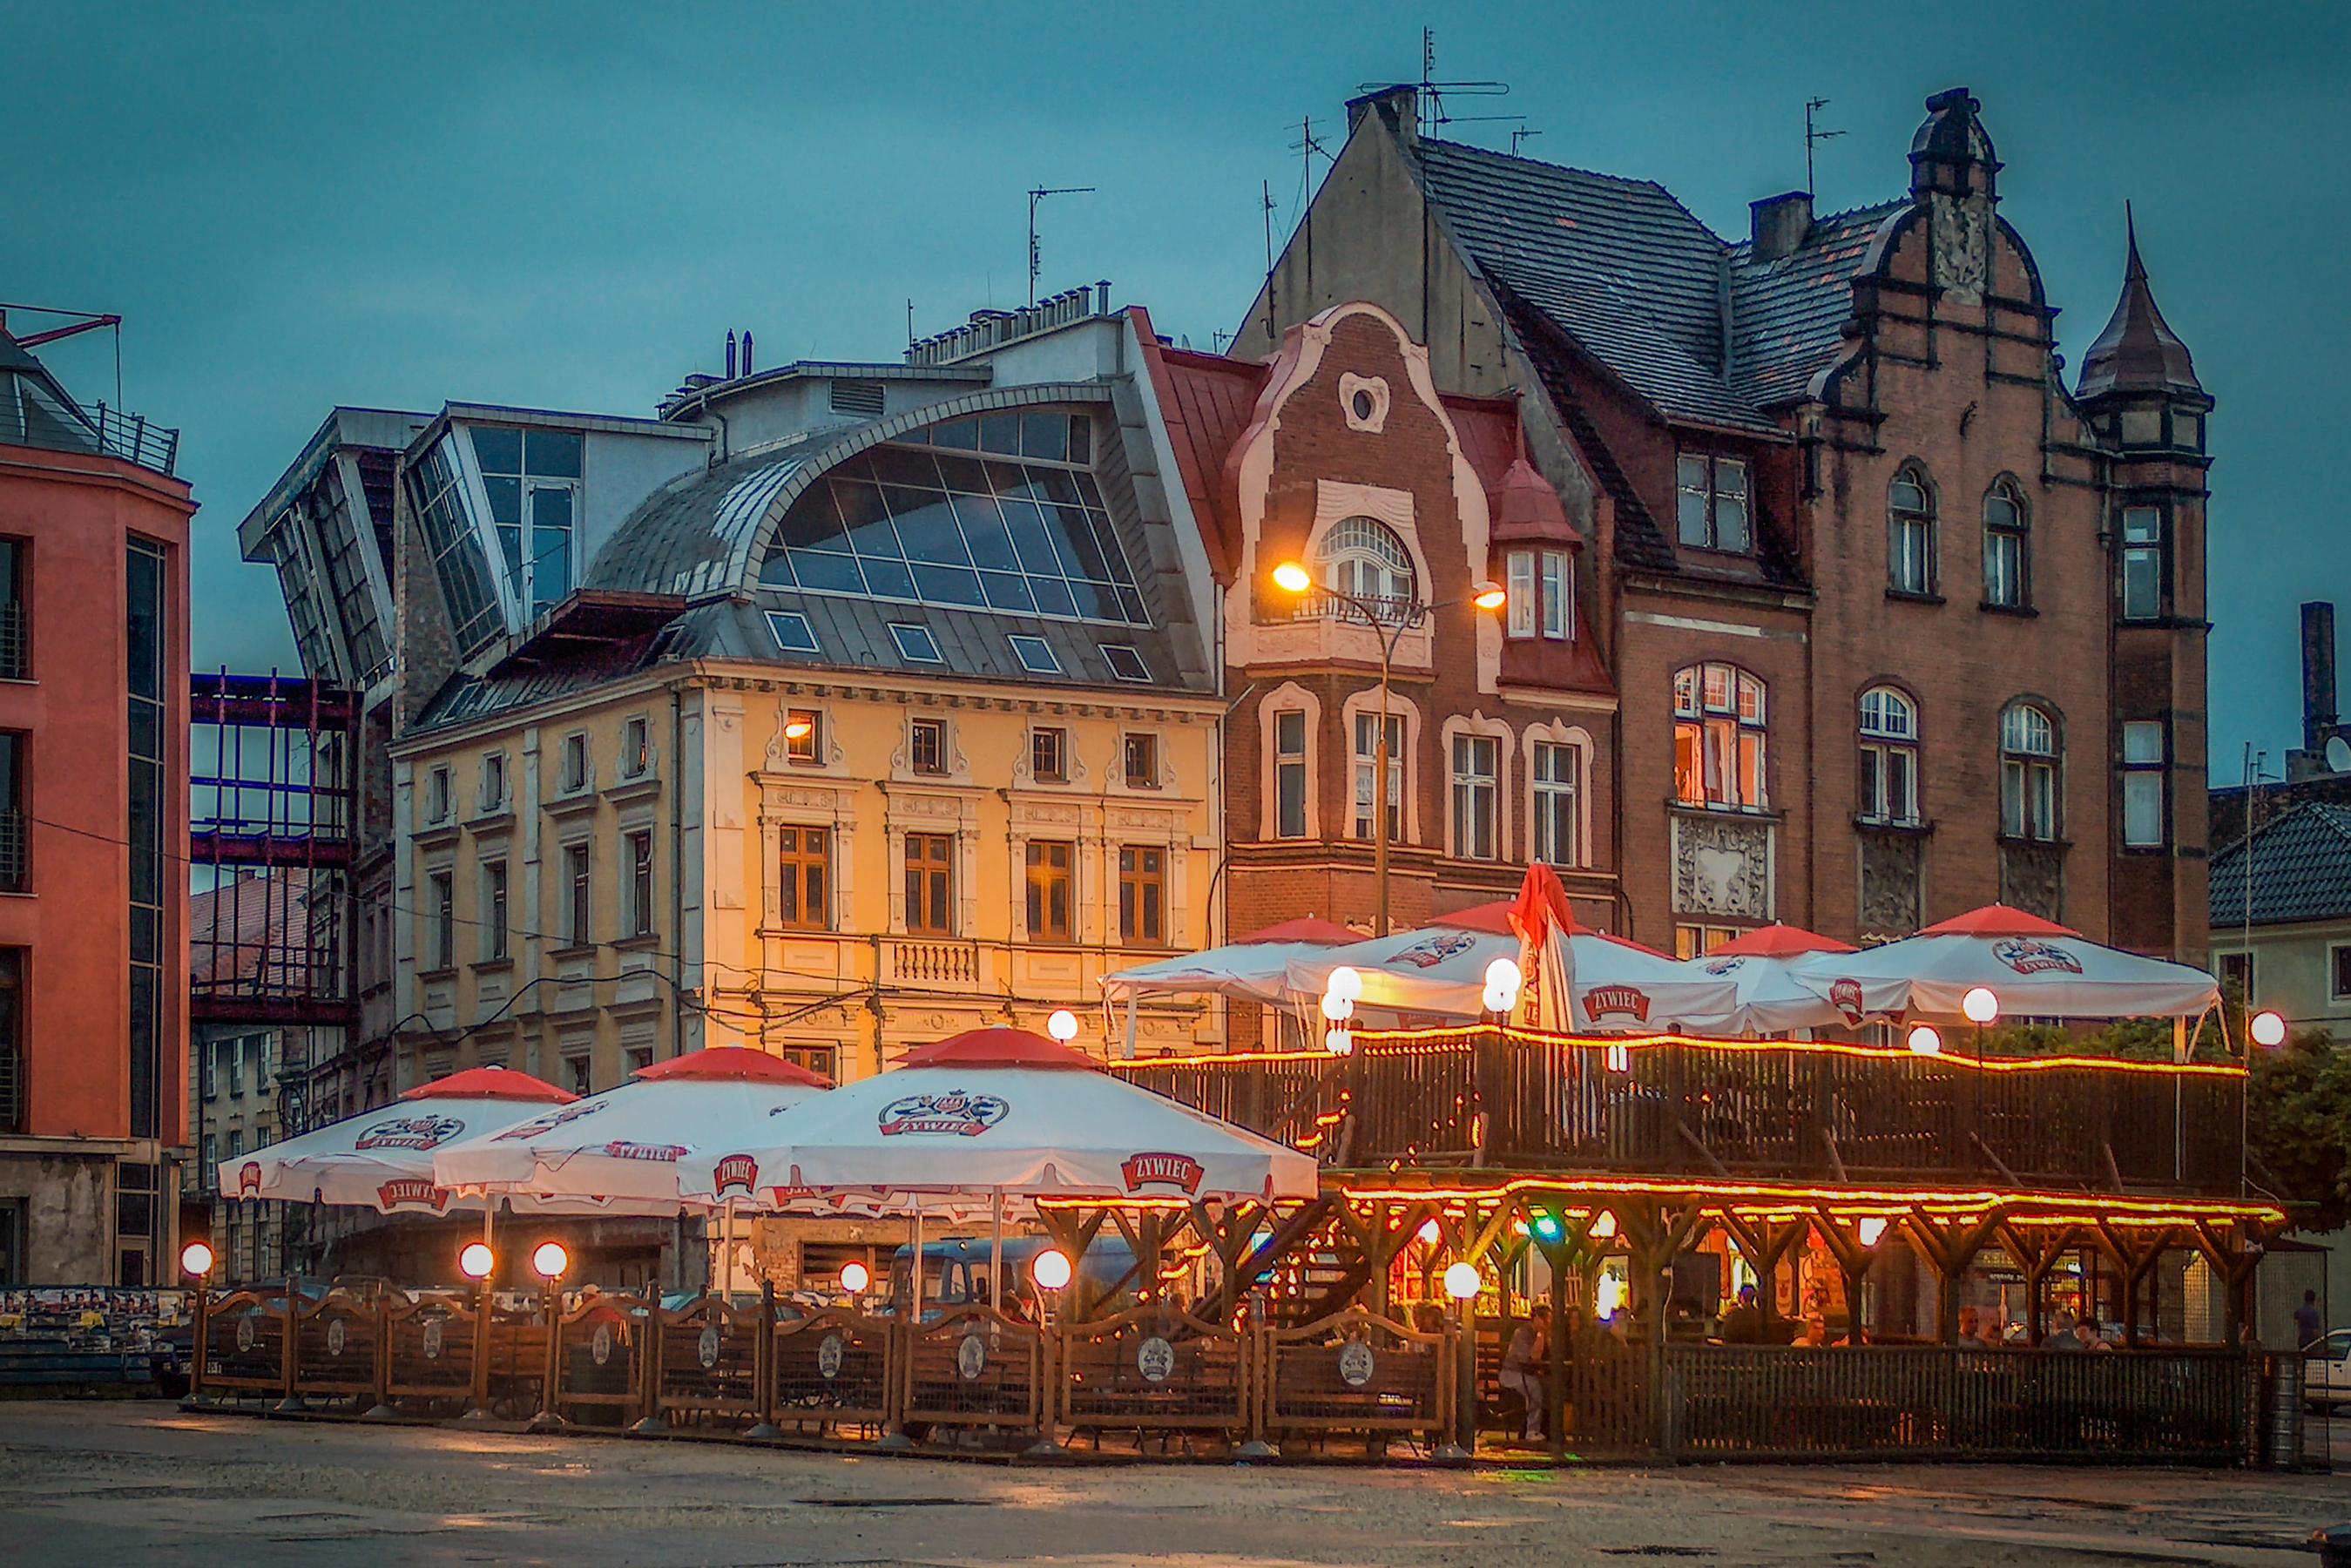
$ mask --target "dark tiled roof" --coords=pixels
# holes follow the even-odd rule
[[[1571,351],[1560,340],[1561,329],[1531,307],[1504,292],[1503,304],[1549,399],[1567,427],[1585,464],[1614,506],[1615,520],[1614,551],[1616,560],[1630,567],[1667,571],[1676,569],[1676,554],[1657,522],[1590,420],[1570,380],[1562,356]]]
[[[1880,228],[1910,205],[1907,199],[1816,218],[1802,246],[1784,256],[1758,261],[1747,241],[1732,246],[1730,270],[1732,321],[1730,382],[1733,390],[1760,408],[1804,397],[1812,376],[1834,359],[1840,345],[1840,329],[1852,313],[1851,279]]]
[[[1905,204],[1898,202],[1821,219],[1793,254],[1763,264],[1751,260],[1747,244],[1727,244],[1658,184],[1571,169],[1450,142],[1420,141],[1417,166],[1429,198],[1479,269],[1566,334],[1661,413],[1689,422],[1780,434],[1769,407],[1802,394],[1812,376],[1833,357],[1851,300],[1847,281],[1876,227]]]
[[[2251,920],[2255,925],[2351,918],[2351,808],[2322,802],[2308,802],[2293,808],[2255,831],[2251,839]],[[2212,856],[2209,880],[2209,921],[2215,933],[2247,923],[2248,841],[2241,840]]]

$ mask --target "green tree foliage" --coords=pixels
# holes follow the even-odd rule
[[[2255,1179],[2274,1188],[2304,1228],[2335,1230],[2351,1218],[2351,1054],[2339,1050],[2322,1030],[2299,1031],[2279,1049],[2254,1051],[2248,1094],[2248,1146]]]

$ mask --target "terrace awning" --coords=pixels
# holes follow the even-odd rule
[[[1293,960],[1310,959],[1325,949],[1359,941],[1360,934],[1333,923],[1310,917],[1284,922],[1237,938],[1223,946],[1118,971],[1101,979],[1106,999],[1130,1001],[1142,995],[1215,995],[1276,1004],[1287,999],[1286,969]]]
[[[1730,980],[1735,988],[1735,1009],[1723,1017],[1686,1019],[1691,1029],[1737,1036],[1779,1034],[1844,1023],[1846,1018],[1804,980],[1799,967],[1822,956],[1855,953],[1851,946],[1797,927],[1778,924],[1746,932],[1708,954],[1683,962],[1693,973]]]

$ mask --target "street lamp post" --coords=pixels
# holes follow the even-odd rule
[[[1434,612],[1465,602],[1487,612],[1499,611],[1506,601],[1505,589],[1491,580],[1480,580],[1468,597],[1433,603],[1409,602],[1398,612],[1393,603],[1379,603],[1334,586],[1322,585],[1322,591],[1363,616],[1373,632],[1380,660],[1380,706],[1374,757],[1374,860],[1377,936],[1386,936],[1391,929],[1388,872],[1390,836],[1389,795],[1391,759],[1390,734],[1393,655],[1403,633],[1422,624]],[[1311,572],[1300,562],[1285,561],[1275,568],[1271,578],[1277,587],[1290,594],[1303,594],[1317,587]]]

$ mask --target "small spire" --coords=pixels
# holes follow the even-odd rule
[[[2140,256],[2136,238],[2135,221],[2131,201],[2126,198],[2126,283],[2136,281],[2144,282],[2148,277]]]
[[[2076,395],[2088,401],[2121,392],[2202,395],[2189,349],[2166,322],[2158,306],[2136,241],[2135,214],[2126,202],[2126,264],[2121,296],[2107,325],[2084,355]]]

